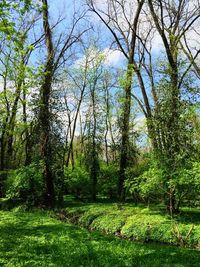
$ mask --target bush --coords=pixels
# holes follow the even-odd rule
[[[117,186],[118,174],[118,170],[116,166],[114,165],[102,165],[101,168],[98,179],[98,191],[101,195],[109,197],[111,199],[116,198],[117,196]]]
[[[149,166],[148,161],[145,161],[138,164],[133,167],[130,167],[126,169],[126,177],[125,186],[127,194],[127,196],[131,196],[136,202],[144,201],[147,202],[151,200],[151,201],[157,198],[159,199],[160,195],[157,193],[160,192],[160,187],[162,187],[162,175],[163,177],[162,171],[155,166],[153,164]]]
[[[139,201],[143,200],[146,202],[155,202],[162,201],[166,195],[170,187],[175,189],[175,195],[176,207],[179,211],[179,206],[184,204],[192,206],[198,206],[200,202],[200,162],[191,162],[190,163],[188,159],[187,166],[181,166],[174,171],[173,175],[170,180],[167,180],[168,174],[167,170],[164,166],[160,165],[155,161],[152,161],[150,165],[147,170],[143,169],[143,171],[139,167],[129,168],[126,171],[126,177],[125,186],[128,194],[130,194],[133,198],[137,196]]]
[[[73,194],[78,198],[80,198],[84,196],[88,196],[90,193],[90,181],[89,174],[83,167],[77,166],[74,169],[68,168],[65,169],[65,187],[66,187],[68,192]]]
[[[179,205],[184,204],[191,206],[199,206],[200,200],[200,163],[198,162],[192,162],[189,167],[191,168],[183,169],[182,169],[177,177],[176,182],[177,193],[176,196]]]
[[[29,206],[38,204],[41,200],[44,192],[44,186],[42,172],[42,162],[33,163],[28,166],[23,167],[14,171],[11,171],[8,175],[8,179],[6,183],[6,197],[10,199],[19,200],[22,202],[26,202]]]

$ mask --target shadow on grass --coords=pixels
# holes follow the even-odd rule
[[[84,266],[117,266],[121,267],[126,266],[185,266],[200,266],[199,262],[200,252],[198,251],[165,246],[141,244],[136,244],[129,241],[117,239],[111,236],[104,236],[95,232],[91,233],[86,230],[80,228],[66,223],[60,222],[54,219],[50,218],[44,214],[32,213],[20,213],[0,212],[0,266],[7,266],[11,267],[24,266],[42,266],[46,267],[51,266],[62,267],[69,266],[75,267]]]
[[[199,224],[200,224],[200,210],[182,210],[180,214],[180,216],[178,216],[178,221],[184,223]]]

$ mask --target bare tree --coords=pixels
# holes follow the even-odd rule
[[[68,73],[72,82],[72,87],[76,88],[76,91],[78,88],[78,95],[75,93],[73,98],[76,103],[75,105],[76,107],[73,123],[72,130],[71,138],[69,144],[68,150],[67,153],[66,166],[68,167],[70,159],[70,155],[73,154],[73,143],[75,135],[75,131],[76,131],[78,117],[80,113],[81,104],[82,104],[85,94],[86,89],[88,84],[88,75],[89,67],[91,59],[91,56],[88,49],[88,51],[86,51],[85,58],[83,64],[83,66],[80,66],[80,70],[78,69],[75,70],[76,73],[72,74]],[[74,163],[72,165],[74,168]]]

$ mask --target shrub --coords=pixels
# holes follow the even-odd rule
[[[90,181],[89,174],[84,168],[79,166],[75,166],[74,169],[68,168],[65,169],[65,187],[67,187],[67,190],[68,192],[73,194],[78,198],[89,195],[90,189]]]
[[[193,162],[190,164],[190,168],[185,168],[180,171],[178,177],[177,175],[176,184],[177,192],[176,197],[179,204],[180,205],[184,203],[187,205],[194,206],[198,206],[200,202],[200,163],[198,162]]]
[[[19,198],[22,202],[26,202],[29,205],[33,205],[38,204],[41,200],[43,194],[44,186],[42,172],[42,163],[41,161],[36,163],[36,162],[29,165],[16,170],[9,173],[7,182],[6,183],[6,197],[10,199],[15,199],[19,200]]]
[[[101,195],[109,197],[111,199],[116,198],[117,196],[117,186],[118,174],[118,170],[116,166],[114,165],[105,165],[105,164],[101,166],[101,168],[98,179],[98,191]]]
[[[162,186],[162,180],[163,174],[161,169],[157,168],[156,164],[153,164],[149,166],[148,162],[144,161],[137,165],[136,166],[127,168],[126,173],[126,177],[125,186],[127,193],[127,195],[131,195],[131,196],[136,202],[143,201],[148,202],[160,197],[160,194],[157,193],[161,191],[160,189]]]

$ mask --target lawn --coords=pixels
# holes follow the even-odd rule
[[[143,266],[147,267],[176,266],[192,266],[196,267],[200,266],[200,252],[196,250],[158,245],[136,243],[120,239],[110,235],[103,235],[97,232],[90,232],[85,229],[63,222],[51,217],[47,212],[28,212],[0,211],[0,266],[18,267],[19,266],[45,266],[43,267],[53,266],[58,267],[63,266],[78,267],[83,266],[87,267],[92,266],[96,267],[101,266],[117,266],[121,267],[126,266]]]

